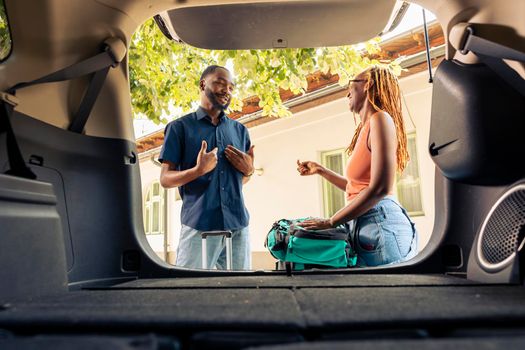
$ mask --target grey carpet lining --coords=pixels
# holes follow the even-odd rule
[[[258,288],[246,289],[220,288],[208,289],[179,288],[173,289],[89,290],[73,291],[65,294],[11,302],[9,307],[0,312],[0,328],[36,326],[51,327],[66,326],[72,328],[94,327],[177,330],[186,328],[203,329],[297,330],[324,328],[333,330],[366,329],[381,327],[423,327],[438,324],[462,323],[476,325],[480,323],[499,324],[525,321],[525,290],[519,286],[459,286],[408,286],[333,288],[296,288],[284,289]]]
[[[521,287],[486,286],[480,287],[467,287],[455,286],[453,287],[405,287],[389,288],[315,289],[301,289],[296,291],[295,296],[306,319],[306,323],[313,327],[344,327],[348,329],[365,325],[377,327],[393,322],[399,325],[417,322],[421,324],[441,323],[448,324],[462,322],[472,323],[485,322],[498,322],[502,320],[525,320],[525,290]]]
[[[510,337],[506,339],[490,338],[443,339],[408,340],[352,341],[322,342],[303,343],[284,345],[256,347],[248,349],[267,350],[324,350],[328,349],[333,350],[380,350],[403,349],[436,350],[456,350],[460,349],[465,350],[521,349],[525,349],[525,337]]]
[[[315,288],[322,287],[345,288],[368,287],[390,287],[413,286],[442,286],[475,285],[475,283],[461,278],[443,275],[373,275],[323,274],[321,275],[293,275],[292,277],[282,276],[205,277],[187,278],[153,279],[141,279],[109,286],[101,285],[89,287],[92,289],[180,289],[194,288],[198,289],[207,288],[276,288]]]
[[[270,328],[297,329],[305,326],[301,313],[292,291],[280,289],[276,290],[265,290],[262,296],[257,289],[249,290],[244,289],[238,290],[231,289],[219,290],[117,290],[95,291],[74,291],[60,295],[41,297],[37,299],[13,301],[8,308],[0,312],[0,327],[37,325],[50,326],[66,325],[70,327],[80,326],[95,327],[165,329],[194,327],[199,328],[213,328],[232,327],[240,329],[251,328]]]

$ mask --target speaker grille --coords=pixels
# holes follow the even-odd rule
[[[481,257],[483,262],[490,265],[496,265],[504,263],[516,250],[521,242],[525,226],[525,185],[520,185],[510,190],[498,201],[489,214],[485,222],[480,236],[481,246]]]

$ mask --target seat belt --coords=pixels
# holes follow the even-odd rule
[[[472,26],[466,26],[459,50],[462,54],[466,54],[471,51],[485,64],[489,67],[522,95],[525,96],[525,79],[521,77],[518,73],[504,62],[503,59],[507,59],[516,61],[525,62],[525,53],[498,43],[488,40],[476,35]]]
[[[9,116],[12,112],[13,106],[6,101],[2,101],[0,108],[0,134],[6,132],[6,144],[7,156],[9,163],[9,170],[6,171],[5,174],[31,179],[36,179],[36,175],[26,166],[19,147],[10,122]]]
[[[119,38],[110,38],[104,41],[104,51],[95,56],[35,80],[28,82],[19,83],[8,89],[4,92],[0,92],[0,103],[4,106],[0,106],[0,133],[6,132],[7,153],[10,169],[5,173],[12,175],[33,179],[37,178],[34,174],[25,164],[10,122],[10,117],[18,102],[16,95],[17,90],[34,85],[69,80],[89,74],[94,73],[91,79],[87,90],[76,114],[67,130],[78,133],[82,132],[110,68],[118,65],[126,55],[126,46]]]

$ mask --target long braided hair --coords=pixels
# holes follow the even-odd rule
[[[367,82],[370,87],[367,92],[367,99],[377,111],[386,111],[392,118],[396,127],[397,145],[396,156],[397,164],[397,168],[400,173],[405,169],[406,165],[409,160],[409,156],[407,148],[407,139],[402,116],[401,94],[398,79],[388,67],[382,66],[372,66],[364,72]],[[354,149],[360,132],[363,126],[362,120],[357,127],[351,142],[347,149],[349,156]],[[369,83],[373,80],[373,84]]]

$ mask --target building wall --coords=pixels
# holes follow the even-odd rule
[[[434,223],[435,206],[434,201],[434,194],[435,166],[428,152],[430,125],[432,90],[432,84],[428,83],[428,73],[425,71],[406,78],[401,80],[401,88],[407,104],[403,103],[405,122],[408,130],[416,130],[419,168],[419,172],[421,184],[424,216],[413,218],[420,235],[419,251],[429,242]],[[413,124],[408,117],[407,108],[412,116]]]
[[[312,160],[320,162],[321,152],[347,147],[355,129],[354,116],[348,111],[347,98],[343,98],[300,112],[289,118],[285,118],[251,128],[250,133],[252,142],[255,146],[255,166],[262,169],[262,175],[254,175],[244,189],[245,201],[251,217],[250,225],[253,269],[272,269],[275,265],[275,261],[264,247],[264,241],[268,231],[276,220],[283,218],[295,218],[307,216],[323,216],[322,189],[321,177],[317,176],[300,177],[296,170],[296,160]],[[413,122],[409,119],[406,106],[404,112],[407,131],[417,130],[416,138],[424,215],[413,218],[420,235],[420,250],[427,244],[432,230],[434,218],[434,166],[427,151],[430,122],[431,89],[427,75],[423,72],[401,79],[401,85]],[[172,237],[172,246],[176,247],[177,234],[180,229],[180,204],[169,198],[169,225]],[[147,187],[148,182],[158,178],[160,169],[150,161],[141,162],[143,190]],[[152,245],[159,245],[151,239]]]
[[[181,200],[176,200],[176,193],[177,189],[170,189],[165,192],[166,214],[167,221],[166,226],[168,235],[167,239],[168,247],[168,262],[174,263],[176,249],[178,244],[180,227],[180,212],[182,204]],[[154,182],[159,181],[160,173],[160,167],[152,162],[150,156],[145,156],[139,157],[139,163],[141,175],[142,195],[143,205],[148,189]],[[164,235],[158,234],[147,235],[148,241],[153,249],[161,258],[165,259],[164,246]],[[158,152],[156,152],[154,157],[158,158]]]

